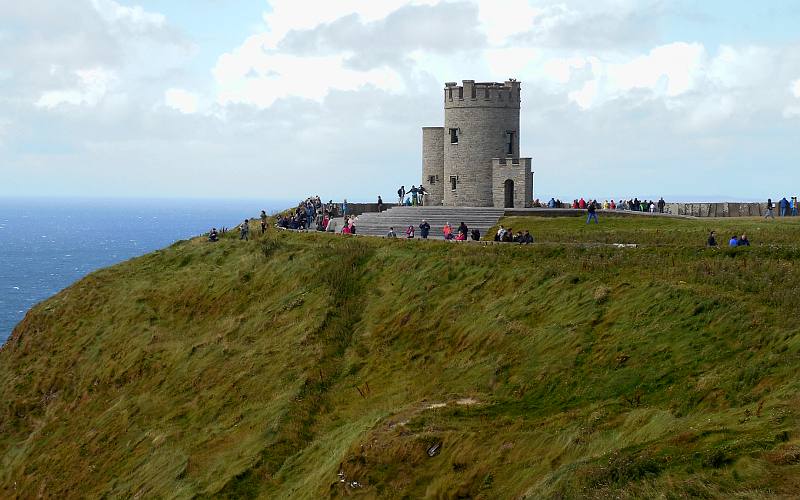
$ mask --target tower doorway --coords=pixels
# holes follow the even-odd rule
[[[514,184],[513,180],[509,179],[504,182],[504,201],[505,199],[504,208],[514,208]]]

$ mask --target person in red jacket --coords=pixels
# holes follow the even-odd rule
[[[586,201],[585,201],[583,197],[581,197],[578,203],[578,208],[581,209],[586,209],[587,207]]]

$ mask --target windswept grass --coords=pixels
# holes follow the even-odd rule
[[[0,353],[0,496],[306,498],[351,496],[513,498],[769,497],[794,495],[800,479],[799,386],[796,375],[800,358],[800,226],[793,221],[602,219],[599,226],[587,227],[577,218],[504,220],[515,229],[530,229],[541,243],[533,246],[456,244],[271,232],[242,243],[231,233],[215,244],[194,239],[93,274],[32,310]],[[708,229],[749,233],[754,247],[735,250],[703,248]],[[639,248],[616,248],[595,243],[638,243]]]

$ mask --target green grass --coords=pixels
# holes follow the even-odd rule
[[[272,232],[241,243],[231,233],[215,244],[195,239],[95,273],[32,310],[0,353],[0,496],[301,498],[346,497],[599,498],[766,497],[795,495],[800,478],[798,363],[800,356],[800,225],[792,221],[603,218],[600,225],[587,227],[581,219],[512,218],[501,222],[516,229],[530,229],[539,243],[533,246],[460,244]],[[723,235],[747,232],[754,246],[742,249],[704,249],[708,229]],[[637,243],[638,248],[617,248],[595,243]],[[441,442],[439,453],[430,458],[426,450]]]

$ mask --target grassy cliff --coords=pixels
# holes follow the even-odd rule
[[[195,239],[95,273],[33,309],[0,352],[0,497],[136,497],[310,498],[350,496],[412,498],[732,497],[755,498],[796,495],[800,478],[800,378],[800,225],[792,221],[601,220],[602,225],[587,227],[580,218],[503,220],[515,229],[530,229],[540,242],[535,246],[455,244],[271,232],[244,243],[229,235],[216,245]],[[756,247],[735,250],[702,248],[709,228],[719,229],[721,240],[746,230]],[[604,243],[639,243],[638,248],[615,248]]]

